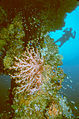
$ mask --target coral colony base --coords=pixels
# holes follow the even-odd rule
[[[62,79],[64,78],[64,75],[61,68],[58,68],[60,73],[59,79],[55,79],[58,75],[56,69],[56,67],[46,64],[45,63],[45,58],[41,54],[38,49],[37,47],[36,50],[34,48],[28,49],[30,48],[26,48],[26,51],[19,57],[15,57],[15,61],[13,65],[9,68],[10,72],[9,74],[14,82],[15,84],[12,91],[13,98],[12,100],[13,104],[11,106],[13,110],[12,113],[12,118],[14,119],[18,118],[17,119],[53,119],[58,118],[63,119],[61,118],[67,117],[71,119],[71,115],[72,111],[70,110],[69,112],[69,108],[66,104],[67,101],[58,94],[57,95],[57,91],[61,88]]]

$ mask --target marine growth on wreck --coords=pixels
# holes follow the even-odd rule
[[[1,119],[5,118],[8,119],[12,118],[13,119],[61,119],[65,118],[72,119],[72,111],[68,105],[66,97],[62,97],[59,93],[59,91],[62,87],[62,83],[66,75],[63,71],[62,67],[63,61],[62,63],[63,56],[60,55],[59,52],[58,46],[54,43],[54,39],[49,38],[49,36],[45,34],[52,28],[48,25],[50,20],[49,21],[48,16],[50,17],[49,13],[51,9],[49,4],[48,10],[45,8],[48,6],[42,6],[41,11],[33,6],[32,7],[32,2],[28,7],[27,9],[25,5],[25,9],[30,10],[29,15],[27,11],[28,16],[23,17],[25,14],[24,10],[19,12],[10,22],[6,27],[1,28],[0,33],[1,44],[0,49],[3,55],[2,56],[1,61],[3,65],[3,69],[5,73],[9,75],[11,78],[11,84],[9,104],[11,108],[11,112],[1,114]],[[47,17],[46,13],[46,9],[48,15]],[[53,24],[53,29],[54,29],[54,25]],[[57,5],[57,3],[54,4]]]

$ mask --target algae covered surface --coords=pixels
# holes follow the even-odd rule
[[[59,54],[59,50],[58,46],[54,43],[54,39],[51,39],[48,35],[49,30],[54,30],[60,28],[63,24],[62,20],[64,19],[63,15],[65,16],[65,11],[70,11],[75,8],[76,4],[76,1],[72,2],[68,0],[65,2],[68,4],[66,4],[60,0],[56,2],[51,0],[46,2],[43,0],[44,1],[39,0],[31,1],[26,0],[25,2],[18,1],[18,9],[16,6],[17,2],[15,2],[12,7],[12,2],[8,1],[9,2],[8,6],[5,7],[5,3],[1,2],[0,4],[1,4],[0,10],[1,14],[0,18],[2,21],[0,22],[1,26],[0,31],[0,51],[1,55],[0,57],[1,73],[3,73],[9,75],[11,79],[11,87],[9,90],[9,98],[7,104],[11,109],[10,111],[2,112],[0,116],[1,116],[1,119],[5,119],[3,118],[10,119],[43,119],[61,119],[66,118],[71,119],[73,118],[72,111],[69,105],[65,96],[63,98],[60,94],[59,91],[62,87],[62,82],[63,82],[66,75],[63,70],[61,66],[62,66],[63,62],[62,63],[63,56]],[[58,3],[59,1],[60,6],[59,8]],[[4,15],[5,19],[2,19]],[[61,13],[62,9],[64,11]],[[68,5],[68,10],[67,8]],[[11,10],[10,12],[8,11]]]

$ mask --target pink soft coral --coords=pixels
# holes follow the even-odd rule
[[[32,94],[36,91],[40,90],[40,87],[42,83],[43,78],[42,71],[44,70],[43,63],[44,65],[44,60],[40,55],[38,51],[38,50],[37,48],[35,53],[34,49],[35,48],[33,48],[29,50],[28,49],[27,47],[26,50],[22,55],[20,58],[16,57],[15,58],[16,60],[13,66],[9,68],[12,70],[13,68],[15,71],[15,73],[14,74],[10,74],[10,75],[14,80],[15,78],[15,83],[18,84],[17,89],[17,93],[23,92],[25,91],[29,91],[30,93],[31,94]]]

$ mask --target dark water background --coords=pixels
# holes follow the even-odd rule
[[[10,110],[7,108],[9,108],[7,104],[7,102],[9,99],[9,89],[11,86],[11,80],[9,76],[4,74],[1,74],[0,77],[0,112],[1,114],[4,110],[5,113],[6,110]]]
[[[76,119],[78,115],[79,117],[79,63],[78,61],[78,65],[76,61],[77,59],[75,59],[74,62],[72,61],[69,63],[71,64],[63,65],[64,72],[68,75],[66,79],[64,80],[62,89],[61,89],[63,93],[67,98],[69,103],[70,103],[73,113],[75,116]]]

